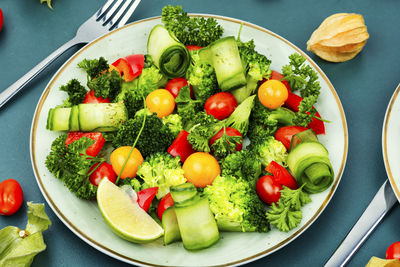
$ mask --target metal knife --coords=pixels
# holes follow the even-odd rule
[[[330,267],[345,266],[358,249],[368,237],[386,214],[394,205],[398,201],[392,189],[389,181],[386,180],[374,197],[366,209],[353,227],[325,265],[325,267]]]

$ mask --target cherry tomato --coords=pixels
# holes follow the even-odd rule
[[[229,136],[238,136],[242,137],[242,136],[239,131],[234,128],[229,127],[225,127],[225,133]],[[209,140],[209,146],[211,147],[217,139],[221,138],[223,136],[224,132],[224,128],[223,128]],[[242,140],[244,139],[241,139],[241,142],[236,145],[235,149],[236,151],[240,151],[242,148]]]
[[[143,157],[138,149],[134,148],[124,168],[120,177],[122,180],[128,177],[131,178],[135,177],[139,166],[143,163]],[[131,146],[123,146],[114,150],[110,155],[110,161],[113,169],[117,175],[119,175],[131,149]]]
[[[3,14],[1,8],[0,9],[0,31],[1,31],[3,24]]]
[[[112,167],[112,165],[106,162],[102,162],[98,167],[98,163],[97,163],[90,168],[89,173],[95,168],[97,168],[89,175],[89,180],[93,185],[98,186],[100,182],[103,178],[107,178],[113,183],[115,183],[117,176]]]
[[[203,152],[197,152],[192,154],[187,158],[182,167],[184,171],[184,175],[188,182],[193,183],[197,187],[201,187],[203,188],[211,184],[218,175],[220,175],[221,171],[219,164],[215,158],[211,155],[207,153]]]
[[[175,101],[173,95],[168,91],[164,89],[159,89],[152,91],[146,98],[146,105],[149,110],[153,113],[156,113],[159,118],[161,118],[167,116],[172,113],[175,107]]]
[[[190,51],[194,51],[198,50],[202,48],[201,46],[193,45],[187,45],[186,48]]]
[[[139,191],[138,193],[137,191],[137,200],[138,204],[141,208],[147,212],[148,212],[149,209],[152,201],[157,193],[158,189],[158,187],[151,187]]]
[[[165,210],[170,207],[174,205],[173,199],[170,193],[168,193],[162,198],[158,206],[157,211],[157,216],[158,216],[160,220],[162,220],[162,216]]]
[[[221,120],[226,118],[229,117],[236,108],[238,105],[237,101],[233,94],[228,92],[219,92],[208,98],[205,104],[205,110],[207,114],[211,114],[212,115],[217,119]]]
[[[282,185],[275,181],[271,175],[267,175],[260,177],[256,184],[256,191],[261,200],[262,200],[269,205],[273,203],[277,203],[278,202],[281,195],[280,190],[282,189]]]
[[[89,146],[86,151],[86,154],[90,156],[96,157],[98,155],[102,148],[105,143],[105,140],[102,134],[103,133],[97,132],[69,132],[65,143],[68,148],[68,145],[75,141],[81,139],[79,138],[86,137],[92,139],[95,141],[93,145]]]
[[[90,90],[85,96],[84,100],[83,101],[84,104],[88,104],[103,103],[110,103],[110,102],[109,98],[96,97],[95,94],[94,90]]]
[[[293,176],[292,176],[288,170],[276,162],[275,161],[271,161],[265,170],[273,175],[273,180],[278,183],[287,187],[294,190],[298,188],[298,186],[297,182]]]
[[[281,82],[277,80],[268,80],[265,82],[259,87],[258,92],[258,97],[260,102],[266,107],[270,109],[275,109],[283,105],[288,97],[288,91],[284,84]]]
[[[186,79],[182,77],[176,77],[178,78],[174,78],[168,81],[165,87],[166,90],[170,92],[173,96],[175,99],[179,94],[180,89],[187,85],[188,85],[188,83]],[[193,91],[191,85],[190,87],[190,96],[193,100],[194,96]]]
[[[292,136],[300,132],[307,130],[307,128],[299,126],[286,126],[278,129],[275,134],[275,139],[279,141],[285,146],[287,150],[289,150],[291,142]]]
[[[0,183],[0,214],[3,215],[11,215],[18,211],[22,204],[23,200],[23,193],[22,189],[20,185],[16,180],[12,179],[8,179],[3,181]]]
[[[289,93],[291,93],[291,88],[287,80],[281,80],[285,77],[282,74],[276,71],[272,70],[271,73],[270,79],[273,80],[278,80],[282,82],[286,87]]]
[[[386,259],[396,259],[400,260],[400,242],[396,242],[392,244],[388,247],[388,248],[386,252]]]

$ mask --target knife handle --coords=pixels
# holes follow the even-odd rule
[[[397,201],[396,197],[391,188],[390,183],[386,180],[374,197],[366,209],[353,227],[328,261],[326,262],[325,267],[334,267],[346,265],[358,249],[368,237],[386,214]]]

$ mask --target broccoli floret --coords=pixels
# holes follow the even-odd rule
[[[64,107],[68,107],[73,105],[77,105],[82,103],[84,99],[87,92],[86,88],[80,84],[80,83],[77,79],[73,79],[68,82],[68,84],[64,85],[59,88],[61,91],[65,91],[68,95],[68,100],[67,98],[64,102]]]
[[[158,68],[149,61],[148,57],[146,57],[148,64],[142,71],[141,75],[137,78],[130,82],[123,82],[122,85],[121,92],[116,96],[116,101],[124,101],[124,103],[127,108],[129,117],[132,118],[136,112],[144,107],[143,99],[146,98],[149,93],[157,89],[162,88],[166,85],[168,78],[161,73]]]
[[[177,106],[177,113],[181,116],[183,127],[185,130],[189,131],[190,128],[194,125],[193,120],[202,109],[203,111],[203,106],[200,100],[195,100],[191,99],[190,94],[190,87],[188,86],[184,86],[184,87],[180,89],[179,93],[175,100],[175,102]]]
[[[211,115],[208,115],[203,111],[195,115],[192,119],[195,124],[189,131],[189,134],[187,139],[194,149],[198,151],[208,152],[212,151],[209,145],[209,141],[218,131],[224,127],[224,121],[220,121],[216,119]]]
[[[251,141],[260,137],[261,136],[265,137],[266,136],[274,135],[279,125],[285,126],[294,125],[293,120],[295,117],[295,113],[287,108],[280,107],[274,110],[271,110],[263,106],[257,98],[255,101],[253,108],[251,112],[249,129],[248,136]]]
[[[239,103],[255,92],[258,86],[258,82],[265,78],[269,78],[272,70],[269,69],[271,62],[267,57],[259,53],[255,49],[255,45],[253,40],[246,42],[242,42],[239,37],[237,41],[240,56],[242,61],[243,68],[245,69],[247,83],[244,87],[237,89],[232,92],[235,96]]]
[[[223,29],[217,22],[214,18],[210,18],[206,19],[201,17],[189,17],[186,12],[183,11],[182,6],[178,6],[166,5],[162,10],[162,14],[161,19],[167,29],[171,32],[173,32],[179,41],[186,45],[191,45],[206,46],[214,41],[219,39],[222,35]]]
[[[242,150],[237,152],[230,154],[225,158],[221,165],[221,171],[223,176],[231,176],[240,177],[248,181],[254,189],[257,181],[262,172],[262,168],[261,163],[258,159],[256,154],[250,150]]]
[[[122,85],[121,87],[122,81],[120,74],[115,70],[113,70],[110,72],[106,71],[94,79],[88,81],[87,84],[90,89],[95,91],[94,92],[96,97],[108,98],[112,103],[116,97],[121,91]]]
[[[226,122],[226,126],[228,126],[236,129],[243,135],[241,136],[246,136],[248,130],[249,124],[249,118],[251,114],[252,108],[253,108],[255,95],[249,97],[239,105],[229,117]]]
[[[267,167],[272,160],[283,166],[286,166],[287,155],[287,151],[285,147],[281,142],[277,140],[272,136],[261,136],[258,138],[253,138],[248,148],[250,150],[255,154],[260,162],[261,162],[263,166]]]
[[[183,174],[184,172],[180,164],[180,157],[173,157],[167,153],[163,152],[162,154],[161,152],[150,155],[140,166],[136,174],[145,182],[142,185],[142,189],[150,187],[158,187],[158,191],[156,197],[160,199],[168,193],[170,186],[182,184],[186,182],[186,180]]]
[[[269,225],[265,215],[266,211],[264,205],[255,192],[250,183],[243,179],[228,175],[224,175],[222,176],[217,176],[211,185],[207,186],[204,190],[204,194],[208,199],[210,204],[210,208],[214,215],[219,229],[223,231],[248,232],[267,232],[269,229]]]
[[[165,151],[173,141],[174,137],[169,128],[164,124],[160,118],[153,114],[154,115],[147,115],[145,125],[136,145],[136,147],[141,153],[145,157],[157,152],[161,152]],[[142,126],[143,120],[141,116],[137,116],[137,117],[129,119],[124,123],[120,127],[117,132],[112,142],[114,147],[129,146],[133,144]]]
[[[208,98],[218,92],[219,92],[219,88],[214,68],[210,64],[199,59],[198,51],[192,51],[191,54],[192,58],[194,59],[193,62],[189,67],[186,74],[186,78],[193,89],[194,94],[196,99],[202,101],[204,104]]]
[[[107,60],[103,57],[98,58],[100,59],[93,59],[91,60],[85,59],[79,63],[78,62],[78,67],[86,71],[88,75],[90,80],[96,77],[101,73],[109,69],[109,66]]]
[[[89,146],[93,145],[94,141],[92,139],[85,137],[75,141],[67,146],[64,144],[67,138],[67,134],[63,134],[56,138],[51,145],[51,150],[49,154],[46,158],[45,164],[47,168],[54,176],[62,181],[68,189],[78,197],[84,199],[95,199],[97,190],[97,187],[92,184],[89,180],[89,169],[95,164],[105,160],[100,158],[89,156],[85,152]]]
[[[162,118],[163,123],[169,128],[174,137],[176,137],[183,129],[182,123],[182,119],[179,114],[171,114],[167,116]]]

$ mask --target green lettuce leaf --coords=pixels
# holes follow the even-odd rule
[[[51,223],[44,210],[44,204],[34,204],[28,201],[28,222],[25,230],[22,230],[17,227],[11,226],[6,227],[0,230],[0,267],[17,266],[30,266],[35,256],[46,249],[46,246],[43,239],[42,232],[43,231],[47,230]]]

